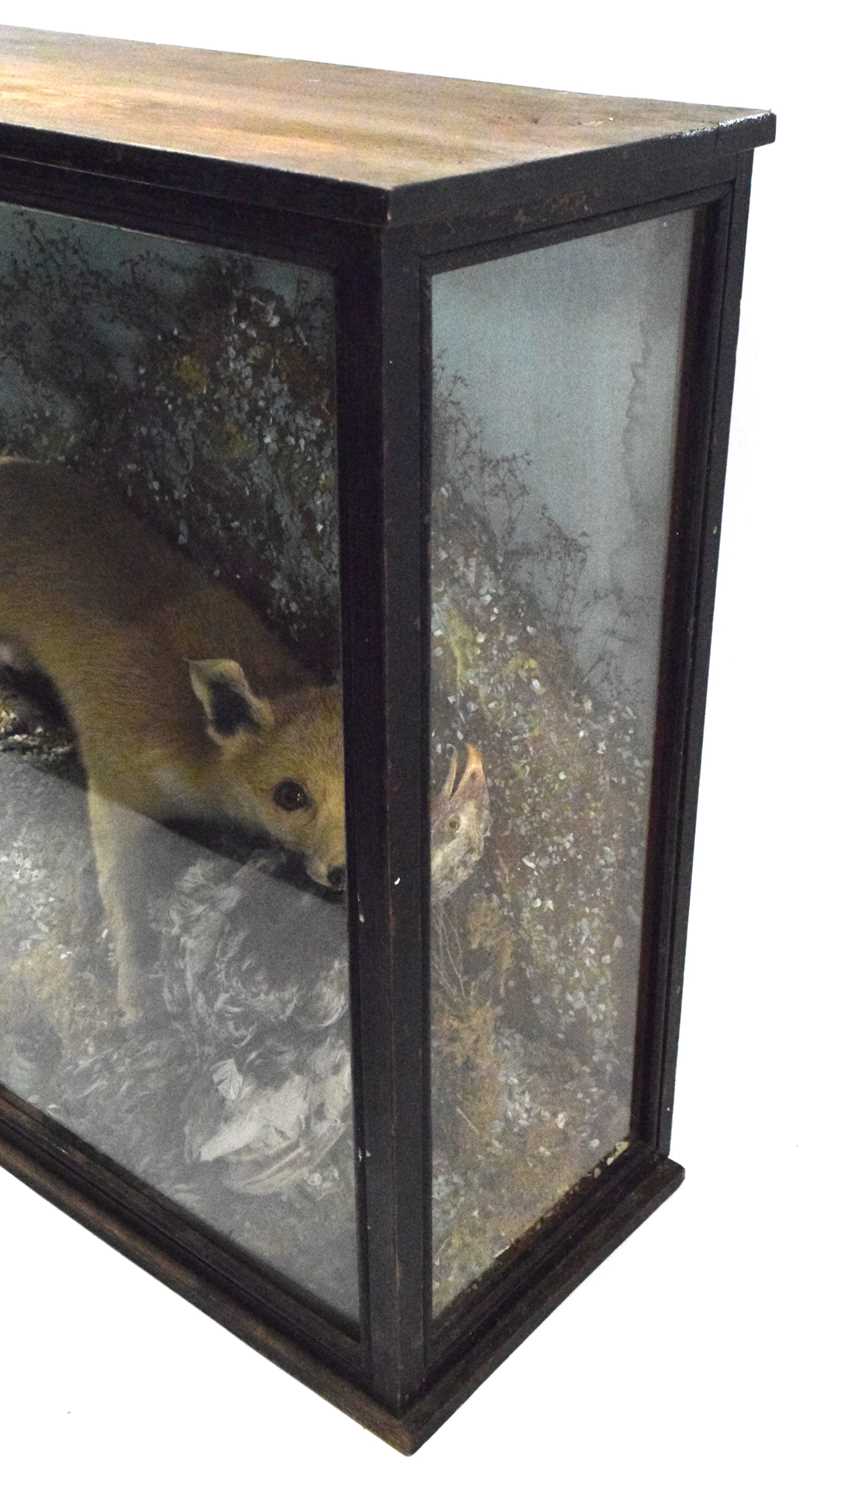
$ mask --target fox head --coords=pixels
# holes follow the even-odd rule
[[[346,867],[342,714],[338,688],[309,686],[284,694],[265,697],[254,692],[238,662],[220,659],[189,662],[190,684],[203,709],[206,732],[217,748],[215,775],[219,804],[225,815],[249,827],[261,830],[287,849],[302,853],[308,875],[317,883],[336,891],[344,888]]]

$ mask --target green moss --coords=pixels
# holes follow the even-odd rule
[[[445,636],[454,666],[454,687],[456,692],[460,691],[468,681],[479,654],[479,649],[474,631],[464,617],[456,608],[450,607],[445,613]]]
[[[178,380],[193,394],[202,394],[207,392],[209,385],[209,372],[196,356],[186,353],[178,358],[175,365],[175,373]]]

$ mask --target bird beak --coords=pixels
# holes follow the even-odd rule
[[[484,768],[482,756],[477,747],[468,742],[466,746],[466,765],[456,790],[459,793],[471,783],[484,779]]]
[[[451,797],[455,786],[455,781],[457,772],[458,760],[457,752],[453,749],[451,756],[449,771],[440,793],[440,797],[448,801]]]

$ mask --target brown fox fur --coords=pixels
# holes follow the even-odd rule
[[[100,887],[116,948],[119,1004],[130,1015],[137,1013],[143,986],[145,935],[137,917],[141,819],[190,817],[235,821],[303,854],[308,873],[320,884],[340,889],[345,873],[345,849],[341,710],[338,689],[314,685],[246,603],[229,589],[209,580],[120,504],[104,497],[64,468],[8,458],[0,460],[0,647],[6,665],[42,670],[57,689],[76,733],[87,778],[91,827]]]

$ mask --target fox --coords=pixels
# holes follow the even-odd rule
[[[146,1003],[147,933],[140,896],[148,820],[233,824],[302,856],[307,875],[320,887],[341,893],[346,877],[342,708],[339,686],[318,683],[293,657],[245,600],[223,583],[210,579],[185,555],[138,519],[129,507],[63,465],[6,456],[0,458],[0,663],[17,672],[36,672],[47,678],[71,723],[85,775],[88,814],[99,889],[116,956],[116,1005],[126,1021],[135,1021]]]

